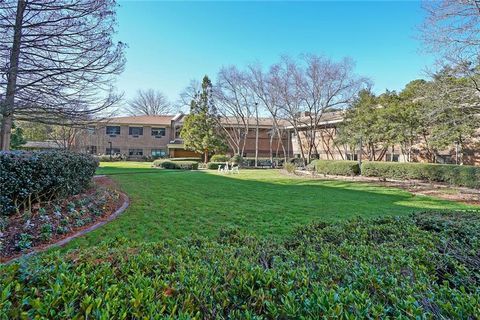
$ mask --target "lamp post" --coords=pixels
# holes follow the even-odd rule
[[[110,160],[112,160],[112,142],[110,141],[108,142],[109,146],[109,150]]]
[[[361,167],[362,161],[363,145],[362,136],[360,136],[358,148],[358,152],[357,157],[360,173],[361,176]]]

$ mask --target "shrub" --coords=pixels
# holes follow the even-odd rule
[[[423,163],[406,163],[384,162],[362,162],[362,175],[385,178],[405,180],[412,179],[433,182],[444,182],[452,185],[476,188],[480,188],[480,167],[457,165],[431,164]]]
[[[220,154],[216,154],[212,156],[210,160],[212,162],[222,162],[224,163],[230,160],[230,159],[231,158],[226,155]]]
[[[406,217],[388,217],[369,220],[358,219],[333,223],[318,222],[300,229],[283,242],[246,235],[234,229],[223,230],[217,239],[195,237],[151,243],[134,243],[120,237],[87,249],[73,250],[63,253],[57,250],[31,259],[0,266],[0,286],[2,290],[0,313],[7,319],[28,318],[70,319],[77,318],[117,318],[280,319],[318,319],[322,318],[375,319],[475,319],[480,312],[479,277],[480,219],[478,213],[454,213],[446,214],[430,213]]]
[[[230,162],[236,165],[238,165],[242,164],[243,159],[242,156],[238,155],[234,155],[234,156],[230,158]]]
[[[100,154],[102,155],[94,155],[94,156],[98,161],[103,162],[111,162],[120,161],[124,161],[128,158],[124,155],[118,154],[109,155],[105,154]]]
[[[204,160],[198,157],[186,157],[180,158],[180,157],[178,158],[171,158],[168,160],[177,161],[190,161],[201,162]]]
[[[296,167],[297,166],[293,163],[292,163],[288,162],[290,163],[285,163],[284,167],[287,172],[290,173],[295,173]]]
[[[224,165],[225,167],[226,162],[211,162],[207,163],[207,169],[216,170],[218,170],[219,166],[223,167]]]
[[[168,160],[156,160],[152,163],[154,167],[158,167],[166,169],[172,169],[191,170],[197,170],[199,165],[199,163],[195,161],[188,161]]]
[[[8,214],[21,208],[30,208],[31,204],[40,201],[56,199],[80,193],[88,187],[98,165],[98,160],[89,155],[57,150],[53,151],[41,151],[27,152],[23,151],[7,152],[0,152],[0,213],[4,214]]]
[[[358,162],[354,161],[332,160],[315,160],[310,164],[317,173],[328,175],[340,175],[351,176],[358,175],[360,172]]]

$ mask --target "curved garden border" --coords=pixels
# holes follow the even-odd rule
[[[3,262],[5,264],[6,264],[29,257],[38,253],[43,252],[55,247],[61,247],[65,245],[71,241],[88,233],[95,230],[111,221],[115,219],[127,209],[130,203],[128,196],[124,193],[119,191],[118,192],[123,201],[122,205],[111,214],[107,217],[84,229],[80,230],[75,233],[60,240],[56,242],[42,246],[33,247],[31,251],[23,255],[15,256],[10,259]]]

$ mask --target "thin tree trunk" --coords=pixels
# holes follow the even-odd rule
[[[14,28],[14,34],[11,54],[10,55],[10,67],[7,76],[7,86],[5,100],[5,104],[2,109],[2,119],[0,133],[0,146],[1,150],[9,150],[10,147],[11,133],[13,122],[13,115],[15,95],[20,51],[20,47],[22,35],[22,28],[24,12],[26,4],[25,5],[25,0],[18,0],[15,25]]]

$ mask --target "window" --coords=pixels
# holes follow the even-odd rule
[[[399,155],[397,154],[392,154],[394,155],[387,153],[385,156],[385,160],[388,162],[392,161],[394,162],[398,162],[399,160]]]
[[[106,134],[111,136],[120,135],[120,126],[107,126],[106,129]]]
[[[90,154],[96,154],[97,152],[97,147],[95,146],[88,146],[86,150],[87,153]]]
[[[151,156],[154,157],[165,157],[166,155],[166,150],[164,149],[152,149],[151,152]]]
[[[166,133],[166,129],[164,128],[152,128],[151,131],[151,135],[159,138],[162,137],[164,137]]]
[[[143,156],[143,149],[129,149],[129,156]]]
[[[87,133],[90,135],[94,135],[96,132],[96,128],[93,126],[88,126],[87,129]]]
[[[143,127],[129,127],[129,135],[135,136],[139,137],[137,136],[143,135]]]
[[[108,155],[113,154],[111,155],[120,154],[120,150],[119,148],[115,148],[109,149],[111,148],[106,148],[106,154]]]
[[[181,125],[180,127],[176,127],[175,130],[175,139],[180,138],[181,138],[180,134],[182,129]]]

